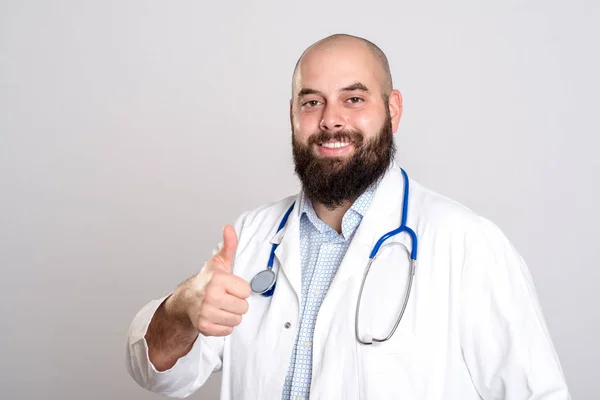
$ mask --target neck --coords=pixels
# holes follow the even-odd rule
[[[347,211],[353,204],[354,200],[350,201],[346,201],[340,206],[332,210],[320,203],[313,203],[313,207],[317,215],[322,221],[328,225],[337,232],[341,233],[343,217]]]

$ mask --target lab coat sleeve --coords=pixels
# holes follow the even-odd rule
[[[134,318],[129,328],[126,350],[126,363],[129,374],[142,387],[153,392],[172,397],[183,398],[189,396],[201,387],[212,373],[221,370],[225,337],[209,337],[199,334],[190,351],[184,356],[179,359],[171,369],[159,372],[149,360],[147,343],[145,335],[152,318],[157,309],[168,296],[152,301],[142,308]],[[234,226],[239,238],[246,218],[247,212],[239,217]],[[222,241],[213,251],[213,256],[222,246]]]
[[[466,256],[461,278],[460,305],[460,337],[463,356],[473,382],[481,397],[486,400],[499,399],[532,400],[536,399],[553,400],[564,400],[570,397],[559,361],[547,329],[530,274],[524,261],[500,230],[489,221],[482,218],[478,221],[476,228],[466,236]]]
[[[191,350],[184,356],[179,359],[173,367],[168,370],[159,372],[149,360],[147,343],[145,339],[145,335],[151,320],[156,310],[167,297],[152,301],[139,311],[131,323],[128,335],[128,342],[126,348],[126,363],[129,374],[139,385],[150,391],[172,397],[184,398],[192,394],[204,384],[212,372],[221,369],[224,337],[206,337],[200,334],[195,341]]]

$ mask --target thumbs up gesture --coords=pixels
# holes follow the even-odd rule
[[[178,287],[169,300],[172,310],[179,309],[178,315],[185,314],[195,329],[206,336],[226,336],[232,333],[234,327],[240,324],[242,320],[242,315],[248,311],[248,303],[246,299],[251,295],[251,289],[249,283],[232,273],[232,267],[237,245],[237,236],[233,227],[227,224],[223,231],[223,246],[204,266],[198,274],[189,279]]]

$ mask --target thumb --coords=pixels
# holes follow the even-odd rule
[[[223,245],[217,254],[218,255],[223,266],[228,272],[232,273],[232,266],[234,259],[238,243],[237,234],[234,228],[230,225],[226,225],[223,229]]]

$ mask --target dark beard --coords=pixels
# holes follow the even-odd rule
[[[365,190],[385,173],[390,163],[394,158],[396,149],[393,138],[391,119],[388,112],[386,120],[378,135],[366,142],[363,134],[358,131],[343,131],[332,133],[322,131],[310,137],[306,146],[296,142],[292,133],[292,147],[296,173],[301,181],[305,193],[311,201],[320,203],[332,211],[347,201],[353,201],[361,195]],[[332,139],[350,141],[355,147],[355,153],[347,160],[341,158],[316,156],[312,150],[313,145]]]

